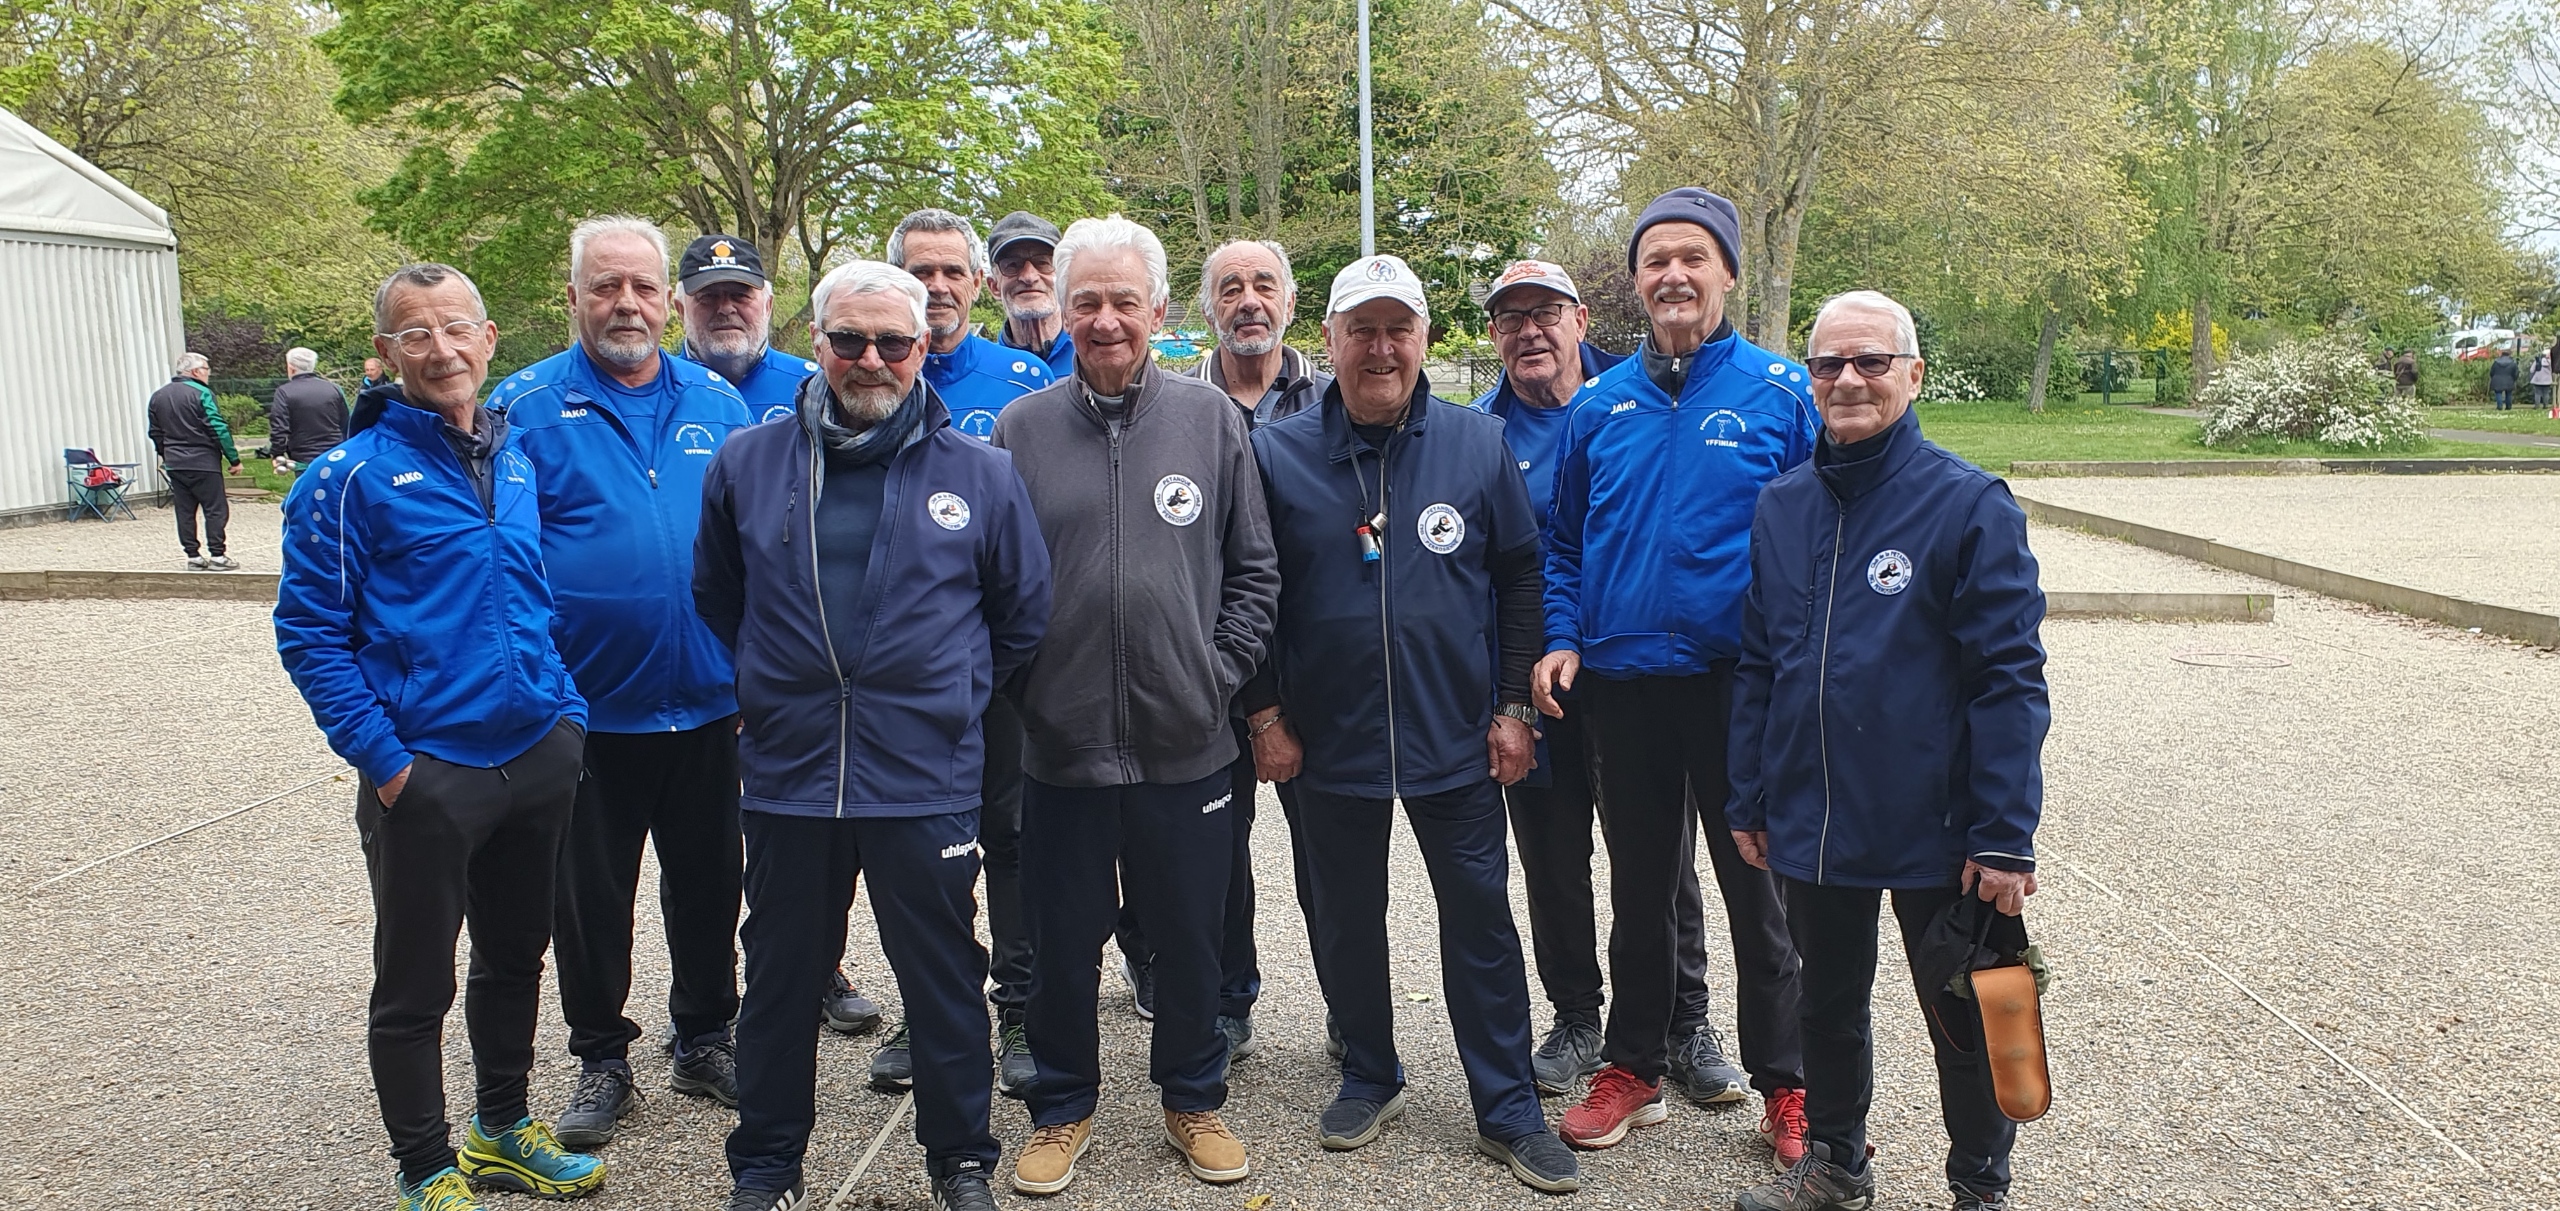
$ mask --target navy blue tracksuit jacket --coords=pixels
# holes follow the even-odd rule
[[[1730,748],[1730,828],[1768,833],[1771,870],[1802,882],[1873,888],[1954,886],[1966,859],[2003,870],[2031,870],[2042,796],[2041,749],[2050,719],[2039,627],[2046,610],[2022,512],[2002,481],[1922,438],[1916,414],[1908,411],[1887,431],[1881,455],[1844,462],[1830,444],[1762,490],[1750,538],[1751,578],[1745,599]]]

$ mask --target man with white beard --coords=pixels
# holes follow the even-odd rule
[[[1073,370],[1074,342],[1066,331],[1057,298],[1053,251],[1062,234],[1056,224],[1025,211],[1014,211],[996,223],[988,238],[994,280],[1006,319],[988,334],[1007,348],[1025,351],[1043,360],[1055,380],[1067,377]]]
[[[1282,343],[1294,318],[1298,290],[1286,248],[1271,240],[1236,240],[1220,245],[1205,258],[1201,281],[1200,307],[1217,338],[1217,346],[1194,372],[1221,388],[1245,411],[1256,428],[1319,402],[1332,380],[1302,353]]]
[[[927,207],[902,217],[886,242],[885,261],[914,275],[927,288],[930,343],[923,375],[951,411],[954,426],[972,437],[989,438],[998,415],[1014,398],[1049,385],[1054,379],[1046,360],[1027,351],[1007,348],[971,332],[970,313],[986,285],[990,267],[988,250],[968,220],[948,210]]]
[[[672,972],[667,1008],[677,1039],[668,1082],[678,1092],[736,1103],[729,1023],[738,1009],[734,946],[741,872],[736,706],[730,655],[692,608],[692,557],[704,472],[723,443],[750,420],[739,394],[714,371],[661,350],[670,296],[666,237],[646,219],[608,215],[582,222],[571,233],[566,301],[579,338],[571,348],[507,378],[492,390],[487,406],[508,420],[519,450],[536,468],[542,559],[557,606],[555,637],[566,668],[590,707],[583,776],[560,853],[554,943],[570,1049],[583,1063],[577,1089],[557,1123],[563,1144],[583,1151],[603,1145],[638,1101],[627,1051],[642,1029],[627,1016],[635,899],[643,844],[653,841],[661,869],[659,892]]]
[[[819,370],[816,362],[773,349],[770,340],[772,292],[757,249],[750,241],[725,233],[701,236],[688,245],[679,262],[676,308],[684,327],[683,355],[716,371],[739,392],[756,424],[792,416],[802,382]]]

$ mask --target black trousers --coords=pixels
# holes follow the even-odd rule
[[[1587,675],[1579,683],[1599,745],[1604,837],[1612,863],[1610,977],[1617,991],[1605,1031],[1607,1060],[1648,1080],[1659,1079],[1667,1067],[1667,1034],[1676,1005],[1673,905],[1682,868],[1694,869],[1695,835],[1704,813],[1706,846],[1729,918],[1738,976],[1737,1017],[1741,1062],[1760,1092],[1803,1085],[1803,1049],[1799,1026],[1798,962],[1772,875],[1743,862],[1723,822],[1732,665],[1722,661],[1703,675],[1613,680]]]
[[[1801,1020],[1805,1051],[1807,1137],[1829,1145],[1835,1158],[1864,1155],[1866,1120],[1873,1094],[1871,998],[1878,957],[1879,889],[1815,885],[1781,877],[1789,925],[1797,951],[1803,956]],[[1996,1106],[1978,1010],[1943,989],[1918,988],[1914,991],[1930,1028],[1944,1125],[1950,1141],[1945,1170],[1948,1180],[1986,1197],[2007,1191],[2016,1127]],[[1956,887],[1893,891],[1892,905],[1908,954],[1939,910],[1962,894]]]
[[[1024,778],[1024,847],[1039,857],[1025,869],[1024,886],[1032,930],[1034,974],[1026,1031],[1038,1074],[1025,1096],[1035,1125],[1070,1123],[1092,1116],[1100,1088],[1098,989],[1100,952],[1125,899],[1155,947],[1155,1019],[1151,1040],[1150,1074],[1168,1111],[1218,1110],[1226,1101],[1227,1042],[1216,1026],[1220,944],[1234,830],[1234,799],[1227,771],[1191,783],[1071,789]]]
[[[1229,879],[1220,949],[1219,1015],[1237,1018],[1251,1017],[1261,986],[1255,926],[1257,906],[1251,840],[1257,812],[1258,785],[1248,736],[1243,721],[1233,721],[1241,750],[1228,772],[1234,815]],[[1119,951],[1142,965],[1153,965],[1155,952],[1133,910],[1124,903],[1113,932]],[[1292,828],[1293,859],[1297,860],[1299,898],[1303,913],[1309,903],[1302,856],[1295,848],[1295,832]],[[1284,799],[1295,797],[1292,784],[1277,784]]]
[[[1030,931],[1024,913],[1022,885],[1022,761],[1023,728],[1017,708],[1001,695],[992,697],[982,722],[985,758],[982,776],[981,832],[989,930],[993,944],[991,1001],[999,1010],[1021,1012],[1028,1004],[1032,974]]]
[[[479,769],[417,756],[396,805],[384,809],[374,784],[359,778],[355,818],[375,906],[373,976],[366,1045],[382,1115],[403,1180],[414,1183],[455,1162],[444,1094],[441,1038],[455,994],[453,947],[466,921],[471,941],[463,1010],[477,1081],[476,1109],[483,1122],[500,1131],[526,1116],[527,1075],[533,1063],[543,952],[550,941],[556,853],[576,794],[582,738],[576,726],[563,721],[529,750],[495,769]]]
[[[653,843],[660,869],[658,894],[672,969],[667,1011],[682,1041],[725,1032],[739,1007],[735,952],[742,865],[735,715],[683,732],[589,734],[584,755],[586,773],[560,853],[555,925],[560,997],[572,1054],[589,1063],[622,1058],[643,1030],[625,1014],[631,984],[635,902],[643,841]]]
[[[202,513],[204,535],[202,550],[214,556],[226,555],[227,524],[230,512],[222,472],[218,470],[167,470],[166,474],[171,487],[171,501],[179,543],[185,555],[193,559],[201,553],[197,531],[197,514]]]
[[[1517,783],[1503,789],[1526,890],[1533,953],[1542,987],[1559,1021],[1578,1019],[1599,1026],[1604,1001],[1591,868],[1595,814],[1596,764],[1580,709],[1569,697],[1564,719],[1542,719],[1547,786]],[[1692,861],[1683,865],[1675,901],[1676,1005],[1670,1029],[1673,1037],[1684,1036],[1709,1018],[1702,896]]]
[[[867,875],[872,910],[905,1010],[913,1064],[917,1138],[936,1177],[970,1162],[992,1170],[1000,1149],[989,1128],[991,1055],[984,987],[988,955],[975,938],[978,814],[974,810],[921,817],[803,817],[752,811],[742,813],[746,855],[745,998],[737,1029],[738,1122],[725,1147],[734,1182],[742,1188],[780,1191],[798,1182],[813,1124],[821,996],[843,948],[857,875]]]

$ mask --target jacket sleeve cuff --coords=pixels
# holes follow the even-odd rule
[[[2031,873],[2035,871],[2036,864],[2032,854],[2023,855],[1992,851],[1981,851],[1970,855],[1971,861],[1986,868],[2018,873]]]
[[[414,757],[393,737],[385,743],[374,747],[359,755],[354,763],[362,775],[374,786],[380,787],[410,767]]]
[[[1578,653],[1578,640],[1571,638],[1557,638],[1551,637],[1546,644],[1545,651],[1548,655],[1560,651],[1574,651]]]

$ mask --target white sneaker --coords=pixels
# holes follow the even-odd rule
[[[198,555],[188,557],[186,561],[187,567],[192,570],[207,570],[210,566],[207,557]]]
[[[235,570],[240,566],[237,562],[226,555],[210,556],[206,564],[211,570],[226,571]]]

